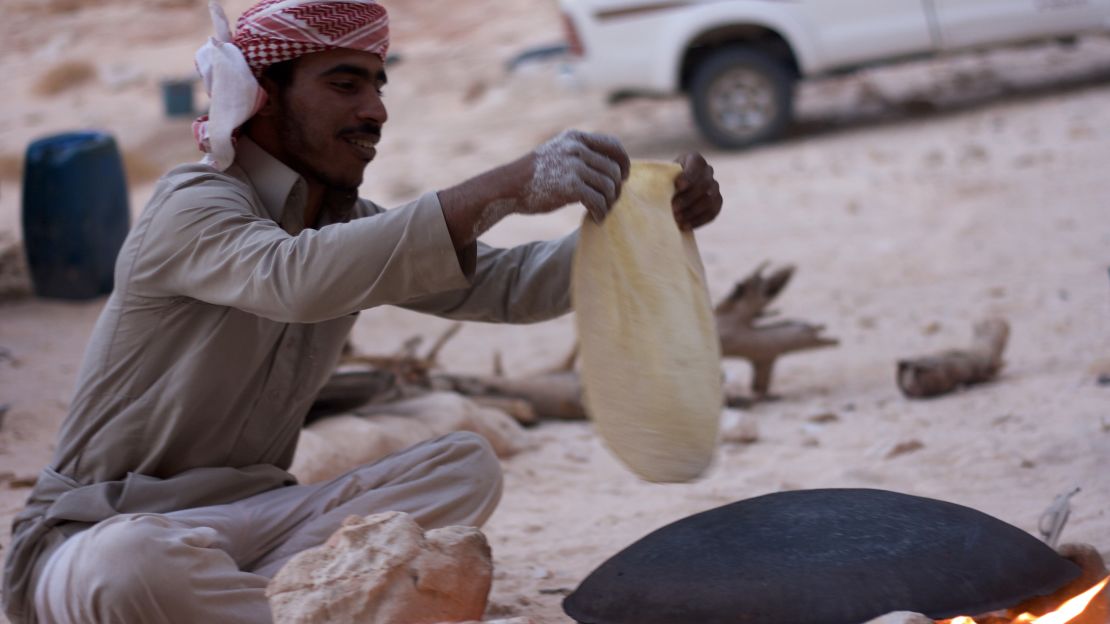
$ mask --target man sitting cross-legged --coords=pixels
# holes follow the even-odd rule
[[[569,311],[569,270],[577,236],[498,250],[478,243],[477,237],[509,213],[546,213],[579,202],[599,221],[616,201],[630,162],[619,142],[607,136],[568,131],[511,163],[389,211],[356,196],[366,166],[373,158],[387,115],[382,98],[388,37],[387,11],[373,0],[265,0],[243,14],[233,35],[216,6],[217,35],[198,52],[197,61],[212,98],[211,119],[200,119],[193,130],[207,157],[200,163],[180,166],[165,174],[120,252],[114,289],[91,336],[72,403],[52,457],[15,522],[4,575],[5,609],[14,623],[264,623],[272,619],[264,590],[270,578],[294,554],[322,543],[346,517],[395,510],[409,513],[424,527],[483,524],[499,501],[501,480],[499,464],[484,439],[464,432],[430,441],[322,484],[298,485],[287,472],[307,409],[331,372],[360,309],[389,304],[456,319],[522,323],[551,318]],[[681,227],[697,227],[715,218],[722,203],[711,169],[699,154],[680,157],[684,172],[676,179],[675,217]]]

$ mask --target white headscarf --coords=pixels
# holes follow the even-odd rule
[[[210,112],[194,121],[193,134],[199,148],[206,153],[203,162],[223,171],[235,160],[235,132],[263,106],[267,98],[257,79],[267,66],[312,53],[335,48],[350,48],[378,54],[384,61],[389,45],[388,15],[384,7],[373,0],[263,0],[246,11],[239,19],[233,37],[226,15],[216,0],[208,0],[215,33],[195,54],[196,66],[210,98]]]

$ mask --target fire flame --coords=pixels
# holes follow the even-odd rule
[[[1086,591],[1069,599],[1058,608],[1051,612],[1038,617],[1028,613],[1023,613],[1013,620],[1013,624],[1065,624],[1071,621],[1082,613],[1093,599],[1110,583],[1110,577],[1108,577]],[[940,624],[978,624],[973,618],[965,616],[959,616],[950,620],[945,620]]]

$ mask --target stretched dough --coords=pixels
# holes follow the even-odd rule
[[[574,261],[572,292],[580,343],[581,373],[585,406],[599,433],[612,452],[635,473],[648,481],[673,482],[689,481],[701,475],[713,458],[722,406],[720,348],[701,261],[693,235],[678,229],[671,211],[674,179],[681,170],[678,164],[635,161],[620,198],[601,225],[585,219]]]

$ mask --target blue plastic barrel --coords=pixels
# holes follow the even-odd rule
[[[191,117],[196,115],[194,104],[194,78],[166,80],[161,83],[164,111],[166,117],[175,117],[186,116]]]
[[[22,217],[24,245],[35,293],[43,297],[70,299],[87,299],[111,292],[116,257],[129,229],[130,216],[124,170],[114,139],[110,135],[96,132],[77,132],[46,137],[32,143],[27,149],[24,167]]]

